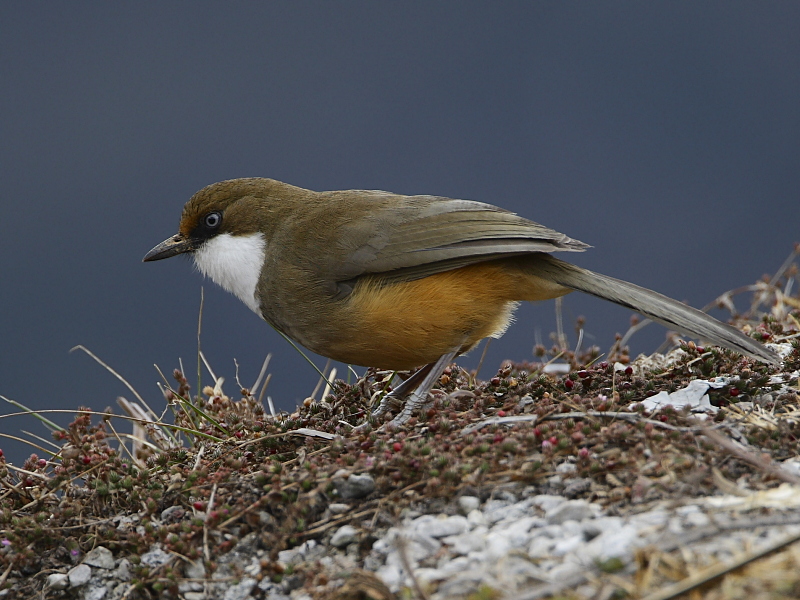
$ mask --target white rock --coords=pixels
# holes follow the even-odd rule
[[[47,577],[45,588],[55,590],[63,590],[67,588],[70,584],[68,575],[63,573],[53,573]]]
[[[309,554],[317,547],[317,542],[314,540],[309,540],[294,548],[278,552],[278,558],[279,562],[289,565],[299,563],[306,559]]]
[[[279,584],[273,583],[269,577],[265,577],[259,582],[258,586],[259,590],[265,592],[265,598],[269,600],[289,600],[289,597],[283,593],[283,589]]]
[[[518,525],[509,524],[503,527],[493,527],[492,534],[504,537],[508,542],[511,548],[522,548],[527,546],[533,535],[528,531],[531,529],[530,522],[531,518],[521,519]]]
[[[483,509],[485,513],[490,513],[499,509],[505,508],[511,504],[507,500],[500,500],[492,498],[485,502]]]
[[[438,586],[436,598],[465,598],[471,595],[482,585],[486,585],[490,587],[497,587],[492,578],[488,575],[484,569],[477,569],[460,573],[443,582]]]
[[[256,579],[250,578],[243,578],[239,583],[228,588],[223,596],[223,600],[244,600],[251,598],[250,593],[257,583]]]
[[[412,565],[437,553],[442,545],[438,540],[419,532],[408,529],[401,530],[391,527],[385,536],[373,544],[373,550],[386,555],[386,564],[395,564],[402,568],[402,563],[398,551],[398,538],[402,537],[406,556]]]
[[[642,401],[642,405],[646,410],[651,412],[670,405],[679,410],[688,406],[692,412],[716,413],[719,409],[711,404],[706,392],[711,387],[717,388],[725,385],[727,381],[708,381],[700,379],[694,379],[686,387],[671,393],[663,391]]]
[[[415,577],[424,585],[428,585],[446,579],[448,575],[438,569],[430,568],[419,568],[414,571]]]
[[[620,528],[624,521],[619,517],[600,517],[598,518],[584,520],[580,525],[587,540],[590,540],[600,535],[606,531]]]
[[[399,533],[399,529],[396,527],[390,527],[384,536],[373,543],[372,550],[381,554],[385,555],[394,550],[394,541]]]
[[[426,515],[416,520],[413,524],[415,530],[431,537],[438,538],[464,533],[470,529],[469,523],[467,519],[461,515],[445,516],[443,515],[437,518],[431,519],[425,519]]]
[[[658,509],[632,516],[628,520],[639,527],[664,527],[668,522],[671,515],[665,510]]]
[[[589,503],[584,500],[571,500],[562,503],[550,510],[547,509],[545,517],[548,523],[555,524],[563,523],[568,520],[580,522],[595,515],[595,508]]]
[[[501,521],[514,521],[529,515],[530,509],[527,503],[518,503],[502,506],[498,505],[494,506],[490,506],[488,501],[487,506],[484,510],[484,516],[489,523],[497,523]]]
[[[147,566],[156,567],[161,565],[170,560],[171,556],[157,547],[155,547],[141,556],[141,563]]]
[[[581,534],[577,534],[557,541],[553,547],[552,551],[552,555],[557,556],[563,556],[572,552],[579,548],[579,547],[585,543],[584,536]]]
[[[70,586],[74,588],[84,585],[91,579],[91,568],[85,564],[81,564],[71,569],[67,574]]]
[[[547,513],[567,500],[561,496],[543,494],[534,496],[530,499],[533,505],[537,506]]]
[[[546,373],[557,374],[568,374],[571,369],[571,365],[567,363],[563,362],[549,362],[542,368],[542,372]],[[622,366],[623,371],[624,370],[625,366]]]
[[[368,474],[353,474],[346,478],[334,478],[333,481],[334,486],[342,499],[348,500],[364,498],[374,491],[375,487],[375,483],[372,477]]]
[[[388,564],[388,563],[376,570],[376,574],[393,593],[398,591],[403,580],[402,575],[402,567],[398,564]]]
[[[467,555],[472,552],[482,551],[486,548],[485,537],[488,531],[485,526],[479,526],[470,532],[459,535],[445,537],[441,540],[449,547],[451,553],[458,555]]]
[[[635,547],[643,543],[635,526],[628,524],[618,528],[608,530],[576,550],[576,556],[593,561],[598,561],[602,562],[612,558],[619,558],[625,560],[632,558]]]
[[[710,524],[711,520],[707,515],[701,512],[693,512],[688,514],[684,517],[685,523],[691,527],[702,527]]]
[[[486,545],[486,554],[494,560],[498,560],[507,554],[512,548],[511,542],[507,536],[491,530],[485,537]]]
[[[121,517],[117,526],[117,530],[123,530],[133,529],[136,523],[137,523],[141,520],[138,515],[129,516]]]
[[[202,559],[196,559],[196,560],[184,563],[184,576],[189,579],[205,579],[206,575],[206,569]]]
[[[528,555],[532,558],[544,558],[552,555],[553,548],[554,548],[557,541],[541,534],[540,536],[534,537],[530,543],[528,549]]]
[[[251,577],[257,577],[262,571],[261,567],[260,560],[256,558],[254,558],[251,563],[245,566],[243,570],[245,574],[249,575]]]
[[[413,509],[409,507],[406,507],[401,510],[400,514],[400,518],[404,523],[412,520],[422,515],[423,513],[419,511]]]
[[[781,467],[796,476],[800,476],[800,457],[792,457],[781,462]],[[742,402],[739,402],[736,406],[741,408]]]
[[[546,525],[546,526],[537,529],[537,530],[530,532],[535,536],[545,536],[552,539],[559,539],[565,536],[564,528],[560,525]]]
[[[171,506],[161,512],[160,516],[162,521],[166,521],[171,520],[178,521],[184,517],[185,511],[184,507],[178,506]]]
[[[202,583],[194,581],[181,581],[178,585],[178,590],[180,594],[185,594],[193,592],[200,592],[204,589],[204,585]]]
[[[682,519],[679,517],[672,517],[669,521],[667,527],[667,531],[677,536],[682,534],[684,529]]]
[[[406,520],[403,525],[411,528],[415,531],[424,531],[427,525],[431,523],[437,519],[437,516],[432,514],[424,514],[415,518]]]
[[[409,535],[407,539],[407,545],[406,550],[410,560],[418,562],[427,558],[437,553],[441,547],[441,543],[436,539],[424,534],[418,532]]]
[[[472,511],[478,509],[480,505],[480,499],[474,496],[461,496],[458,500],[458,505],[460,510],[464,515],[468,515]]]
[[[285,565],[291,565],[299,554],[295,549],[288,549],[290,550],[278,551],[278,562],[279,562]]]
[[[562,474],[571,474],[577,472],[577,466],[573,463],[567,462],[563,462],[556,467],[556,472]]]
[[[354,527],[350,525],[342,525],[333,535],[330,542],[334,547],[341,548],[345,547],[351,543],[356,541],[358,536],[358,530]]]
[[[88,553],[83,561],[87,565],[110,570],[115,568],[115,562],[111,551],[106,548],[101,546],[97,546]]]
[[[487,525],[488,522],[483,513],[480,510],[476,509],[470,512],[467,516],[467,520],[472,527],[479,526]]]
[[[512,530],[528,532],[530,530],[534,528],[539,528],[548,524],[543,518],[536,516],[526,516],[512,522],[500,522],[496,524],[493,529],[496,531],[503,531]]]
[[[600,506],[581,500],[568,501],[560,496],[542,495],[534,496],[535,490],[521,493],[524,500],[512,503],[510,495],[488,501],[483,506],[484,511],[473,509],[464,516],[426,515],[407,513],[402,525],[392,528],[376,542],[364,562],[395,591],[411,584],[396,544],[399,537],[405,538],[405,555],[419,580],[434,587],[433,600],[470,595],[482,584],[501,590],[510,598],[517,597],[535,581],[561,581],[585,573],[588,566],[614,558],[630,563],[637,548],[660,538],[669,524],[679,535],[707,522],[707,515],[699,503],[668,510],[661,508],[623,518],[603,516]],[[708,550],[706,554],[728,554],[745,545],[750,538],[741,533]],[[328,560],[342,558],[342,553],[331,553]],[[330,568],[340,568],[339,564],[331,561]],[[725,515],[716,516],[725,522]]]
[[[516,494],[507,489],[501,489],[493,492],[493,497],[498,500],[504,501],[509,504],[513,504],[517,503],[518,499]]]
[[[584,535],[582,524],[576,521],[572,520],[568,520],[561,524],[564,536]]]
[[[565,562],[556,565],[548,571],[547,576],[550,581],[562,581],[586,571],[586,566],[582,565],[574,564],[570,562]]]
[[[477,570],[477,566],[474,561],[467,557],[461,556],[449,561],[437,570],[443,575],[442,579],[465,572]]]
[[[331,503],[328,507],[332,514],[342,514],[350,510],[350,505],[342,503]]]
[[[121,581],[129,581],[131,578],[131,564],[126,558],[122,558],[114,573],[115,578]]]
[[[501,583],[505,588],[512,589],[527,585],[532,581],[540,581],[544,579],[546,575],[544,571],[531,562],[528,558],[513,554],[503,558],[498,564],[495,570]]]
[[[83,600],[104,600],[108,594],[109,590],[102,582],[92,582],[84,589]]]

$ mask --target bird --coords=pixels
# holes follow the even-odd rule
[[[734,328],[694,308],[641,286],[590,271],[552,256],[556,252],[582,252],[591,246],[502,208],[482,202],[426,195],[403,195],[375,190],[312,191],[267,178],[240,178],[213,183],[195,193],[183,207],[178,233],[152,248],[143,258],[146,263],[182,254],[191,254],[199,271],[235,296],[279,332],[319,355],[348,364],[415,372],[382,399],[371,415],[376,420],[386,415],[394,401],[406,401],[390,426],[402,427],[425,402],[431,389],[454,358],[471,350],[485,337],[499,338],[507,329],[519,302],[555,299],[576,290],[625,306],[674,330],[729,349],[764,363],[779,364],[778,354]]]

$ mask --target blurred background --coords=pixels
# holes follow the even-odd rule
[[[797,2],[607,3],[573,2],[458,2],[135,3],[3,3],[0,7],[0,343],[0,394],[37,409],[115,406],[117,395],[132,396],[122,384],[85,355],[68,349],[83,343],[118,371],[155,407],[163,407],[154,362],[169,374],[181,358],[194,374],[200,286],[205,288],[202,343],[209,360],[234,396],[234,357],[245,385],[253,384],[266,353],[272,353],[270,394],[278,407],[289,410],[310,393],[318,378],[314,370],[282,339],[235,298],[201,277],[185,259],[141,264],[147,250],[176,231],[182,205],[197,189],[221,179],[263,175],[315,190],[363,188],[448,196],[496,203],[594,246],[584,254],[567,256],[585,267],[641,284],[697,306],[778,268],[800,236],[800,6]],[[523,307],[506,337],[493,343],[480,374],[491,377],[503,359],[529,360],[537,337],[548,345],[555,323],[553,302]],[[606,350],[629,325],[630,311],[576,293],[563,300],[567,332],[578,315],[586,316],[586,342]],[[632,353],[653,351],[664,339],[666,330],[654,324],[632,338]],[[48,434],[34,419],[0,419],[0,432]],[[32,450],[0,438],[5,454],[18,464]],[[474,368],[480,350],[459,362]]]

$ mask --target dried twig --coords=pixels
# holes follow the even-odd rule
[[[672,600],[734,570],[794,543],[800,541],[800,531],[775,541],[759,550],[751,552],[746,552],[729,561],[702,570],[681,581],[666,587],[653,594],[646,596],[642,600]]]
[[[70,353],[76,350],[81,350],[97,362],[126,386],[134,395],[151,413],[155,414],[143,398],[133,387],[129,382],[116,371],[87,348],[82,345],[78,345],[70,349]]]
[[[718,432],[706,427],[701,427],[701,434],[736,457],[775,477],[780,480],[793,485],[800,485],[800,478],[778,465],[767,456],[761,455],[757,455],[722,435]]]
[[[632,412],[606,411],[586,411],[584,412],[555,413],[542,417],[541,421],[548,420],[577,419],[590,417],[601,418],[606,418],[623,420],[635,423],[642,422],[651,424],[655,427],[676,431],[680,431],[686,429],[656,420],[644,418],[640,414]]]
[[[522,422],[532,422],[531,424],[535,423],[539,418],[537,414],[531,414],[527,415],[518,415],[502,417],[494,416],[472,424],[464,428],[461,432],[462,435],[470,434],[486,426],[493,425],[511,425]]]
[[[412,582],[413,587],[418,596],[422,600],[429,600],[428,596],[422,588],[416,576],[415,575],[407,553],[408,540],[402,535],[398,534],[395,540],[395,545],[397,549],[402,565]]]
[[[203,529],[203,542],[204,556],[206,561],[211,561],[211,555],[208,543],[208,519],[205,519]],[[213,509],[217,488],[217,484],[214,482],[206,510],[207,516]]]

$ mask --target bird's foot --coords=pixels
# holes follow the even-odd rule
[[[399,388],[384,396],[376,409],[366,418],[364,422],[354,428],[353,431],[358,434],[366,433],[373,428],[374,423],[378,422],[386,414],[393,403],[398,401],[402,401],[402,395],[396,393],[399,389]]]
[[[406,424],[417,411],[424,406],[427,400],[428,392],[426,389],[423,397],[419,392],[419,390],[415,390],[407,399],[402,411],[393,419],[387,424],[391,428],[399,428]]]

